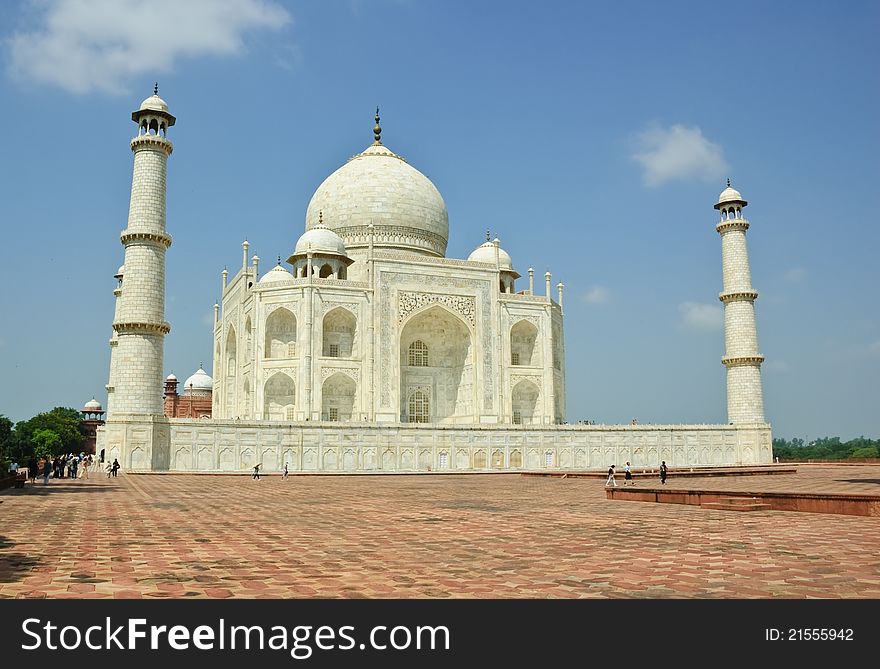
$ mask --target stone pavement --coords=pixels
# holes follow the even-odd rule
[[[745,514],[680,505],[607,501],[602,480],[579,478],[564,479],[507,475],[371,476],[270,476],[258,482],[244,476],[122,475],[116,479],[65,480],[0,492],[0,597],[105,598],[347,597],[399,598],[880,598],[880,523],[876,518],[772,511]],[[813,490],[855,486],[880,490],[880,466],[801,468],[796,475],[676,480],[676,485],[732,486],[783,485]]]

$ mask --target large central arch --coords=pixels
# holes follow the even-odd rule
[[[400,414],[402,422],[463,423],[475,423],[473,394],[474,378],[474,359],[472,337],[467,325],[458,317],[438,304],[411,317],[404,326],[400,336]],[[418,407],[418,414],[410,416],[410,408]]]

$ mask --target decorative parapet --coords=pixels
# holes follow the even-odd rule
[[[166,322],[159,323],[143,322],[120,322],[112,324],[113,330],[119,334],[136,334],[145,333],[166,335],[170,332],[171,328],[170,324]]]
[[[733,301],[741,301],[745,300],[750,301],[757,299],[758,295],[757,291],[752,290],[750,291],[739,291],[719,294],[719,298],[721,302],[725,303]]]
[[[171,236],[163,232],[159,233],[153,232],[131,231],[123,231],[120,236],[121,244],[126,244],[133,241],[148,241],[157,243],[164,246],[167,250],[173,242]]]
[[[530,302],[546,304],[551,303],[556,304],[553,300],[544,296],[522,294],[518,293],[501,293],[500,297],[502,301],[508,300],[513,301]]]
[[[744,231],[748,230],[750,226],[748,222],[743,219],[738,219],[740,220],[726,221],[722,222],[716,225],[716,230],[722,234],[729,231],[736,230],[740,230]]]
[[[722,357],[722,362],[727,368],[743,366],[754,366],[759,365],[764,361],[765,357],[759,354],[752,356],[728,356]]]
[[[433,265],[440,265],[472,269],[481,269],[496,270],[494,264],[480,262],[449,258],[429,256],[413,253],[379,250],[375,250],[373,255],[374,259],[385,260],[415,262]]]
[[[132,139],[130,145],[133,151],[139,148],[158,148],[164,151],[167,155],[171,155],[173,151],[173,145],[171,141],[160,136],[147,134],[141,135]]]

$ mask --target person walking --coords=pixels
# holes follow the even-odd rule
[[[43,481],[44,485],[48,485],[49,478],[53,468],[53,464],[52,460],[47,456],[43,465]]]
[[[83,460],[82,464],[83,474],[82,479],[88,479],[89,467],[91,463],[91,455],[87,455]]]
[[[260,464],[256,464],[254,467],[253,476],[252,475],[252,480],[260,480],[260,476],[259,472]]]
[[[112,464],[111,469],[113,477],[117,477],[117,473],[120,468],[120,464],[118,463],[118,459],[114,458],[114,460]]]
[[[631,469],[630,463],[627,461],[625,465],[625,481],[624,486],[629,482],[630,484],[634,486],[634,482]]]
[[[667,466],[664,460],[663,462],[662,460],[660,468],[660,476],[661,484],[666,484],[667,473]]]
[[[107,475],[107,478],[110,478],[113,470],[112,469],[112,465],[113,464],[108,461],[107,460],[105,467],[105,471]]]
[[[606,481],[605,487],[608,487],[613,484],[614,487],[618,487],[614,477],[615,473],[615,465],[612,464],[608,471],[608,477]]]
[[[289,476],[288,463],[285,462],[283,470],[283,480],[287,480]]]
[[[36,457],[32,457],[27,461],[28,476],[34,484],[38,475],[38,463]]]

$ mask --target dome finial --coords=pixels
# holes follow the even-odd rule
[[[727,178],[727,187],[731,187],[731,183],[730,178]]]
[[[158,95],[158,82],[155,82],[154,85],[154,95]]]
[[[278,266],[281,266],[281,259],[279,254],[278,259]]]
[[[491,241],[490,235],[490,231],[487,227],[486,234],[486,242]]]
[[[380,124],[379,108],[378,105],[376,109],[375,122],[376,124],[373,130],[374,134],[374,138],[375,144],[381,144],[381,134],[382,130]]]

